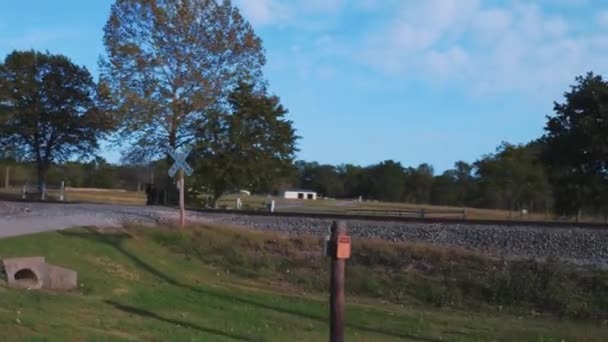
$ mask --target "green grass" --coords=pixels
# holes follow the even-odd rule
[[[200,226],[183,232],[132,227],[126,230],[101,230],[84,228],[0,240],[0,257],[43,255],[52,263],[77,270],[81,284],[78,290],[68,293],[39,292],[9,289],[0,285],[0,340],[57,341],[100,341],[113,340],[136,341],[321,341],[327,339],[327,260],[319,256],[320,241],[311,237],[284,237],[279,235]],[[483,267],[494,264],[478,255],[457,250],[440,250],[421,245],[394,245],[381,242],[360,243],[354,246],[354,255],[347,268],[347,340],[352,341],[563,341],[603,341],[608,335],[608,329],[600,320],[570,320],[556,318],[554,314],[530,315],[527,305],[533,302],[532,298],[515,297],[512,307],[500,311],[473,295],[462,293],[463,303],[456,305],[425,300],[440,297],[442,273],[438,266],[450,259],[454,261],[455,277],[463,272],[478,269],[476,275],[486,272]],[[438,291],[437,295],[416,288],[396,287],[393,294],[387,290],[409,278],[409,286],[426,277],[431,292]],[[586,304],[586,296],[604,295],[601,281],[595,291],[575,286]],[[518,284],[525,292],[541,285]],[[507,268],[501,271],[514,279],[520,279]],[[424,265],[425,269],[413,270]]]

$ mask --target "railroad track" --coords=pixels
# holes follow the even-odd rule
[[[311,212],[293,212],[281,211],[272,213],[263,211],[256,211],[217,209],[188,208],[189,211],[204,213],[210,213],[236,215],[278,217],[307,218],[334,220],[350,220],[373,221],[415,223],[438,224],[477,225],[506,226],[533,226],[537,228],[574,228],[597,229],[608,229],[608,223],[586,222],[578,222],[543,221],[521,220],[498,220],[476,219],[449,218],[427,217],[400,216],[396,215],[364,214],[317,213]]]

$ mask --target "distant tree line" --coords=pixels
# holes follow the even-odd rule
[[[525,209],[538,211],[552,208],[552,200],[551,185],[542,164],[537,160],[536,145],[512,145],[504,142],[495,153],[487,155],[472,164],[462,161],[455,162],[454,168],[447,170],[440,174],[435,174],[433,167],[425,163],[415,167],[405,167],[401,163],[391,160],[364,167],[349,164],[336,166],[300,161],[296,162],[297,177],[292,186],[312,189],[327,197],[372,200],[453,206],[510,209]]]

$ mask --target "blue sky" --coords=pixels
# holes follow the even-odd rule
[[[438,172],[451,167],[456,160],[474,161],[482,155],[493,151],[503,141],[522,143],[541,135],[546,115],[551,113],[553,105],[578,75],[591,71],[605,75],[608,68],[608,2],[587,0],[492,1],[467,0],[234,0],[264,41],[267,54],[266,74],[273,92],[280,96],[301,136],[299,158],[327,163],[352,163],[365,165],[392,158],[409,166],[429,161]],[[15,49],[36,49],[65,54],[97,75],[97,58],[103,52],[102,31],[113,0],[53,0],[6,1],[0,6],[0,57]],[[118,160],[118,152],[105,150],[104,155],[113,162]]]

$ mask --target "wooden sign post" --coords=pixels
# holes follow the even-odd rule
[[[344,291],[345,273],[345,261],[351,257],[351,238],[348,236],[346,223],[342,221],[334,221],[331,228],[331,233],[326,243],[326,249],[327,256],[331,258],[330,271],[330,342],[344,342],[344,317],[345,295]]]
[[[174,177],[177,172],[178,174],[179,199],[180,217],[180,226],[183,228],[185,225],[186,218],[185,217],[185,194],[184,196],[185,188],[184,173],[189,176],[191,176],[193,172],[192,168],[187,164],[186,159],[191,151],[191,147],[188,146],[183,149],[183,152],[179,152],[175,149],[170,148],[172,147],[167,147],[167,151],[171,157],[176,161],[168,171],[170,177]]]

